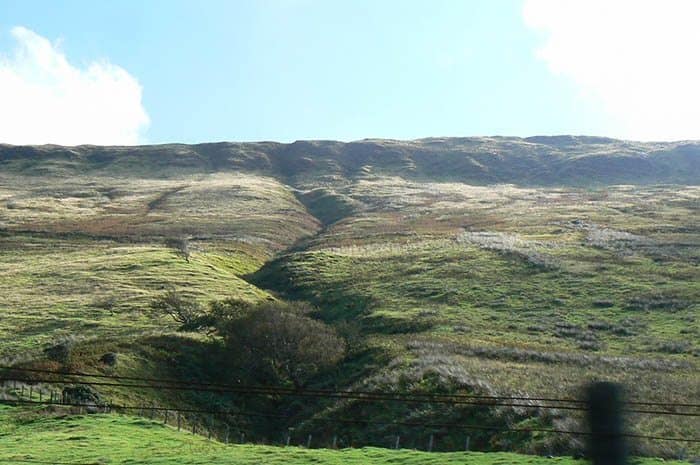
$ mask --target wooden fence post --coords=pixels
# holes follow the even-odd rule
[[[622,392],[619,385],[606,382],[597,382],[589,386],[587,392],[588,421],[590,429],[589,444],[588,443],[589,455],[593,465],[627,465],[627,446],[624,440],[623,433],[622,404]]]
[[[434,443],[434,435],[431,433],[430,435],[428,448],[428,452],[432,452]]]
[[[311,447],[312,435],[313,434],[309,434],[307,440],[307,444],[306,446],[308,450]]]

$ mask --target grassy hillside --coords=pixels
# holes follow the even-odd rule
[[[346,143],[331,141],[300,141],[289,144],[267,142],[249,143],[221,143],[190,145],[176,144],[136,147],[107,147],[89,146],[67,147],[48,146],[22,147],[0,145],[0,170],[31,176],[56,175],[70,176],[86,174],[148,178],[169,178],[190,173],[245,172],[273,176],[290,184],[335,182],[340,179],[357,179],[367,175],[398,176],[413,180],[453,181],[484,185],[496,183],[513,183],[523,185],[655,184],[659,183],[696,184],[700,173],[700,143],[689,141],[662,143],[645,143],[584,136],[557,136],[524,138],[504,137],[460,138],[430,138],[411,141],[381,140],[370,139]]]
[[[60,456],[60,463],[102,464],[144,463],[153,464],[271,464],[346,464],[379,465],[394,463],[410,464],[471,464],[475,465],[528,464],[532,465],[545,464],[574,465],[586,462],[564,457],[551,459],[508,453],[430,453],[408,450],[394,450],[370,448],[333,450],[329,449],[308,449],[300,447],[280,447],[257,445],[227,445],[198,436],[177,431],[158,422],[140,418],[114,415],[98,415],[84,416],[60,414],[39,415],[0,407],[0,462],[55,463]],[[655,465],[663,462],[656,459],[642,459],[635,462],[640,465]]]
[[[696,143],[641,143],[600,138],[563,136],[528,138],[469,138],[386,141],[172,145],[137,147],[0,147],[0,354],[5,361],[57,368],[41,351],[63,340],[74,341],[72,368],[136,376],[148,375],[218,383],[243,378],[254,383],[256,373],[226,373],[218,339],[205,333],[175,333],[176,323],[151,311],[151,301],[171,289],[202,304],[231,297],[252,301],[283,299],[312,301],[318,308],[314,316],[333,326],[348,342],[348,354],[338,367],[319,373],[310,385],[321,388],[504,395],[578,397],[583,383],[603,378],[624,382],[632,399],[670,402],[699,400],[700,280],[700,146]],[[251,426],[260,436],[281,434],[290,426],[305,435],[334,419],[355,416],[391,421],[441,421],[509,427],[583,428],[580,415],[562,410],[503,408],[466,407],[453,409],[278,399],[247,399],[245,404],[272,415],[287,414],[289,422],[261,421]],[[581,442],[550,435],[480,433],[473,436],[474,448],[547,454],[580,451]],[[241,398],[224,396],[102,388],[106,399],[193,407],[240,406]],[[697,418],[641,415],[630,418],[630,429],[641,434],[694,437],[700,429]],[[343,430],[365,444],[387,444],[396,433],[388,428],[347,425]],[[643,441],[635,445],[636,453],[676,457],[686,445],[668,442]],[[462,433],[438,428],[432,432],[445,447],[463,442]],[[98,359],[108,351],[120,354],[116,367],[105,367]],[[420,433],[405,431],[406,441],[421,441]],[[187,243],[187,254],[172,244]],[[688,453],[700,454],[697,444]]]
[[[444,385],[456,385],[468,391],[481,389],[489,393],[577,397],[582,382],[607,378],[625,383],[630,397],[651,400],[700,398],[697,370],[700,298],[700,222],[700,190],[696,187],[608,187],[604,189],[478,187],[455,184],[425,184],[386,178],[361,182],[338,189],[341,194],[366,204],[366,210],[335,223],[299,250],[272,261],[253,276],[253,282],[292,297],[316,301],[321,309],[320,317],[337,324],[346,320],[358,322],[368,344],[389,357],[388,367],[377,367],[374,375],[356,382],[364,388],[390,389],[401,379],[409,379],[405,387],[417,387],[428,372],[438,373]],[[700,426],[697,419],[638,417],[631,421],[635,429],[693,436]],[[532,441],[528,447],[540,451],[554,446]],[[674,445],[645,444],[659,453]],[[576,416],[564,413],[554,423],[564,424]],[[336,414],[349,412],[358,406],[342,406]],[[364,409],[369,416],[381,416],[381,411]]]
[[[166,180],[81,176],[64,179],[52,175],[26,177],[4,172],[0,174],[0,289],[4,297],[0,303],[4,317],[0,327],[0,354],[22,358],[24,351],[61,336],[76,335],[91,337],[160,328],[170,322],[155,320],[145,310],[148,302],[156,295],[171,287],[206,302],[213,299],[235,296],[251,300],[267,298],[268,294],[240,278],[257,269],[274,254],[318,230],[318,223],[297,200],[289,188],[270,178],[241,174],[215,174]],[[189,261],[168,244],[168,240],[188,237],[190,252]]]

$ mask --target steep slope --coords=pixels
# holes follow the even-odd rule
[[[29,176],[0,173],[0,270],[0,311],[4,312],[0,330],[0,355],[21,359],[36,351],[38,344],[70,336],[93,337],[106,336],[121,337],[139,330],[172,329],[172,321],[154,318],[148,309],[149,302],[170,287],[202,301],[235,296],[251,300],[270,297],[268,293],[244,281],[241,277],[254,271],[275,254],[317,231],[320,224],[296,198],[292,190],[271,178],[241,173],[218,173],[157,179],[79,175],[64,178],[51,174]],[[186,239],[189,257],[185,257],[170,243]]]
[[[426,382],[439,390],[461,389],[476,394],[577,397],[581,385],[592,379],[613,379],[627,384],[631,398],[660,401],[699,398],[697,368],[700,301],[700,187],[612,186],[601,189],[549,188],[518,188],[511,186],[471,186],[458,183],[419,183],[396,178],[380,178],[347,185],[338,193],[363,203],[365,208],[331,225],[302,249],[279,257],[254,274],[252,282],[294,298],[317,302],[320,317],[337,325],[356,324],[367,344],[390,359],[354,386],[374,390],[418,389]],[[696,418],[657,418],[641,415],[632,421],[636,430],[690,436],[700,426]],[[395,415],[413,419],[442,413],[398,408],[392,412],[352,403],[332,411],[340,417],[359,410],[371,418]],[[544,452],[572,446],[533,440],[523,450]],[[554,424],[570,425],[581,420],[567,411],[554,417]],[[640,450],[669,453],[676,445],[647,443]],[[464,421],[475,421],[483,412],[450,412]],[[489,434],[474,438],[483,448],[500,443]],[[509,422],[518,425],[517,413],[513,412]],[[361,437],[362,427],[353,432]]]

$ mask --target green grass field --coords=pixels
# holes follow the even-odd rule
[[[237,465],[272,464],[298,465],[317,464],[327,465],[340,464],[377,465],[392,464],[460,464],[487,465],[548,464],[573,465],[587,462],[565,457],[549,458],[508,453],[481,453],[477,452],[431,453],[412,450],[394,450],[377,448],[343,449],[339,450],[255,445],[226,445],[220,442],[184,432],[158,422],[136,417],[102,414],[82,416],[56,412],[46,415],[0,407],[0,463],[25,463],[117,464],[233,464]],[[637,459],[634,464],[649,465],[679,462],[650,459]]]

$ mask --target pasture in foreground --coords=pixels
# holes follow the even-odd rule
[[[431,453],[412,450],[396,450],[372,448],[332,450],[258,445],[226,445],[200,436],[178,431],[159,422],[129,416],[98,414],[93,415],[39,414],[31,411],[0,407],[0,463],[58,463],[88,465],[148,464],[157,465],[206,465],[215,464],[248,465],[261,464],[278,465],[384,465],[400,463],[404,465],[553,465],[583,465],[585,461],[564,457],[550,458],[509,453],[483,453],[477,452]],[[633,461],[636,465],[650,465],[683,463],[644,458]]]

